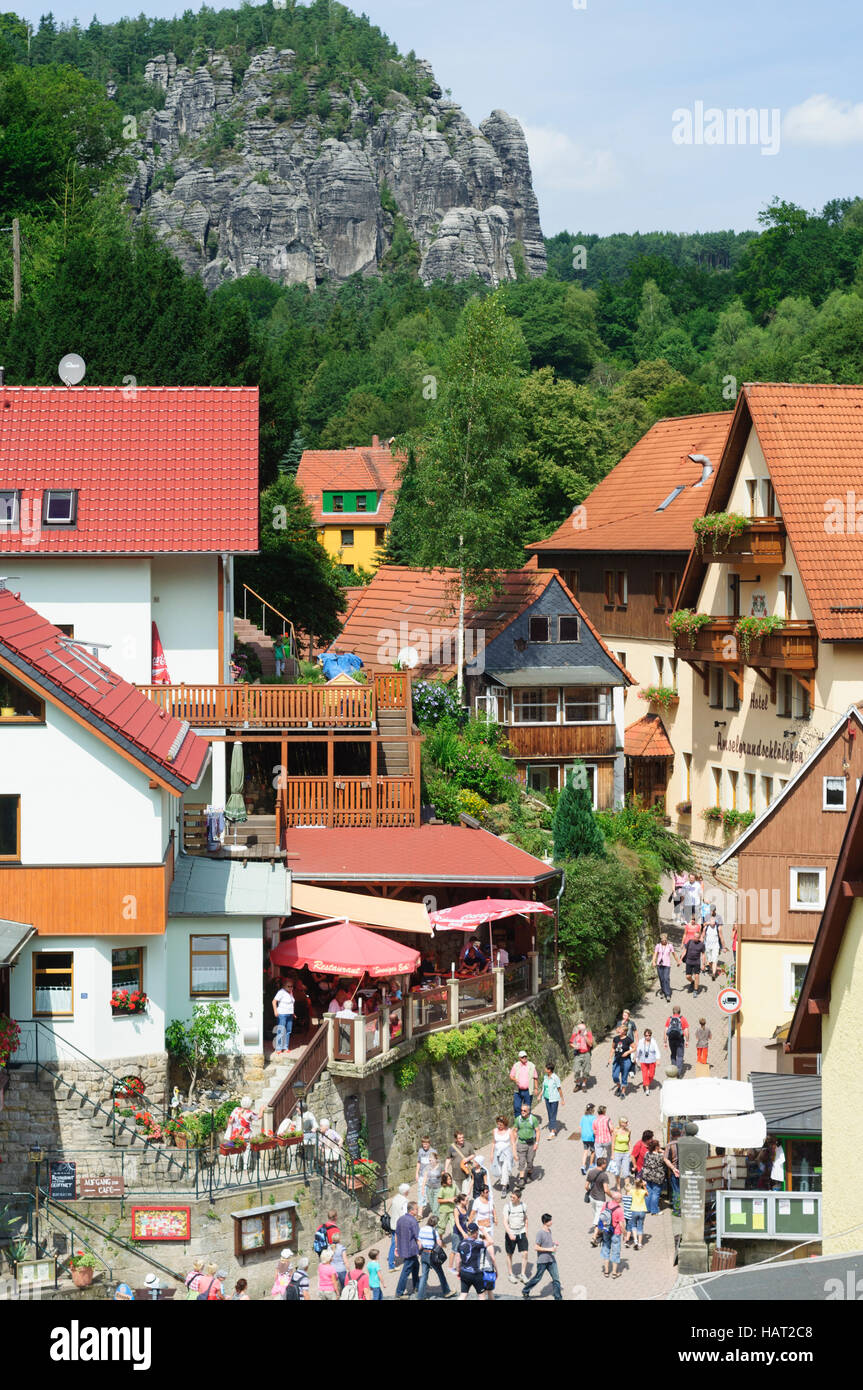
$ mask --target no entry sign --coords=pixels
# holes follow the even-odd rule
[[[740,992],[736,988],[730,987],[726,987],[720,991],[718,998],[718,1003],[721,1010],[730,1015],[735,1014],[741,1009],[742,999]]]

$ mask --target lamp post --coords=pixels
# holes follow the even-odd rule
[[[292,1089],[298,1101],[300,1109],[300,1127],[302,1136],[300,1145],[301,1149],[304,1186],[308,1187],[309,1183],[307,1175],[306,1158],[305,1134],[303,1126],[304,1107],[303,1103],[307,1092],[307,1086],[305,1082],[299,1080],[292,1082]]]

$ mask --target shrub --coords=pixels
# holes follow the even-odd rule
[[[475,792],[462,788],[458,793],[458,802],[461,812],[483,821],[489,809],[489,802]]]
[[[438,819],[449,824],[458,824],[461,810],[460,797],[460,789],[452,782],[442,775],[428,777],[426,785],[426,796],[429,804],[433,806]]]
[[[622,938],[627,938],[627,949],[651,910],[655,910],[661,891],[658,878],[653,882],[649,860],[642,861],[633,854],[630,866],[623,862],[619,852],[604,857],[587,855],[566,863],[566,883],[560,906],[559,945],[565,968],[571,976],[577,977],[599,964],[613,947],[617,949]]]
[[[661,808],[645,808],[637,798],[630,798],[623,809],[613,812],[598,812],[596,819],[607,840],[622,843],[640,852],[647,851],[655,856],[663,869],[669,872],[689,871],[693,864],[692,853],[686,841],[668,829],[663,823],[663,812]]]
[[[577,764],[574,772],[567,777],[566,783],[560,794],[554,814],[552,825],[555,858],[570,860],[583,855],[603,856],[603,836],[594,815],[591,795],[587,787],[582,764]]]
[[[186,1071],[189,1078],[189,1104],[193,1101],[195,1087],[199,1076],[205,1077],[213,1071],[220,1057],[233,1042],[238,1032],[238,1022],[230,1004],[212,1001],[205,1004],[195,1004],[192,1021],[171,1020],[165,1031],[166,1049]]]
[[[435,728],[445,716],[455,721],[459,720],[460,708],[455,688],[440,681],[417,681],[412,688],[413,713],[417,723],[423,729]]]

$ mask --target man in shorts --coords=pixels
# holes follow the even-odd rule
[[[522,1186],[532,1174],[535,1155],[538,1146],[541,1122],[540,1117],[531,1113],[528,1103],[522,1103],[520,1116],[514,1124],[513,1131],[516,1144],[516,1154],[518,1169],[518,1184]]]
[[[454,1135],[453,1143],[449,1147],[444,1170],[453,1177],[454,1184],[457,1189],[470,1170],[470,1158],[472,1150],[466,1143],[463,1130],[457,1130]]]
[[[521,1187],[517,1185],[503,1209],[503,1214],[505,1237],[505,1254],[507,1262],[509,1281],[515,1285],[520,1281],[514,1272],[512,1258],[516,1251],[526,1257],[529,1249],[528,1236],[528,1219],[522,1196]],[[523,1258],[520,1279],[522,1283],[527,1283],[527,1259]]]
[[[458,1246],[456,1270],[459,1276],[461,1289],[459,1300],[466,1300],[471,1289],[475,1291],[478,1298],[492,1299],[493,1295],[492,1289],[487,1286],[484,1272],[486,1267],[496,1272],[493,1249],[480,1234],[477,1223],[471,1221],[467,1227],[467,1238]]]
[[[600,1158],[594,1166],[588,1170],[585,1179],[585,1187],[591,1201],[593,1210],[592,1244],[595,1248],[599,1243],[596,1225],[599,1215],[607,1200],[608,1193],[611,1187],[611,1180],[606,1170],[608,1162],[607,1158]]]
[[[721,951],[726,950],[721,930],[722,924],[714,906],[711,910],[711,915],[705,926],[704,945],[705,962],[713,980],[717,979],[719,956]]]
[[[579,1020],[570,1038],[570,1045],[573,1051],[573,1070],[574,1090],[587,1091],[591,1064],[591,1055],[594,1044],[594,1039],[592,1033],[587,1027],[583,1020]]]

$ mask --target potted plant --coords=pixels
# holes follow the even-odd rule
[[[380,1168],[379,1164],[368,1158],[361,1157],[351,1161],[351,1171],[352,1184],[356,1192],[358,1201],[365,1206],[370,1205],[377,1189]]]
[[[249,1146],[253,1151],[258,1152],[278,1148],[278,1141],[272,1131],[263,1131],[258,1134],[252,1135],[249,1140]]]
[[[243,1153],[246,1147],[246,1141],[241,1136],[234,1139],[220,1142],[219,1147],[220,1154],[225,1155],[239,1154]]]
[[[674,636],[678,640],[685,636],[689,642],[689,646],[694,649],[698,632],[713,621],[712,615],[704,613],[698,613],[690,609],[684,608],[672,613],[666,621]]]
[[[785,620],[779,615],[767,615],[765,616],[746,616],[738,619],[734,629],[744,660],[748,660],[751,649],[754,642],[782,628]]]
[[[69,1262],[69,1268],[72,1279],[77,1288],[89,1287],[93,1281],[96,1262],[96,1258],[92,1253],[78,1250]]]
[[[733,538],[743,533],[750,526],[750,518],[738,513],[717,512],[693,519],[693,528],[699,553],[703,554],[708,538],[711,542],[713,554],[719,553],[720,549],[724,549]]]
[[[137,1099],[144,1095],[145,1085],[140,1077],[131,1074],[123,1076],[115,1085],[113,1092],[114,1096],[121,1099]]]
[[[293,1146],[301,1142],[303,1137],[302,1130],[296,1127],[292,1128],[277,1136],[277,1142],[280,1147],[286,1147]]]
[[[655,704],[667,710],[679,703],[679,694],[674,688],[662,686],[648,686],[639,690],[639,697],[651,704]]]
[[[164,1125],[163,1134],[166,1139],[179,1149],[187,1149],[189,1137],[184,1118],[172,1118]]]
[[[118,989],[112,991],[110,1002],[112,1010],[115,1015],[124,1014],[138,1014],[146,1012],[149,997],[143,992],[138,990]]]

